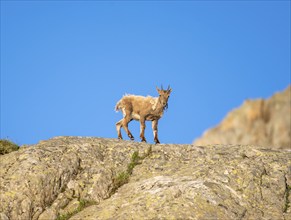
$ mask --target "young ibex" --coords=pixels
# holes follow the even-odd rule
[[[121,110],[123,114],[123,119],[122,119],[116,123],[116,127],[119,139],[122,139],[121,131],[121,127],[123,127],[127,134],[130,139],[135,140],[128,128],[128,123],[133,120],[140,120],[140,137],[142,142],[146,142],[144,135],[145,125],[145,121],[152,121],[152,127],[154,136],[154,140],[156,144],[160,143],[158,139],[158,121],[163,115],[164,110],[168,108],[168,99],[172,90],[169,85],[168,90],[159,89],[157,86],[157,90],[159,94],[159,97],[153,97],[149,96],[145,97],[144,96],[126,95],[122,97],[123,98],[116,103],[115,110],[117,111]]]

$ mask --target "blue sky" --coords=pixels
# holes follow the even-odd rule
[[[270,97],[273,93],[285,89],[290,83],[290,1],[84,1],[1,1],[1,138],[8,138],[19,144],[33,144],[39,141],[57,136],[73,135],[116,138],[115,123],[123,117],[114,111],[115,104],[125,93],[157,96],[155,86],[170,85],[173,89],[167,111],[159,122],[159,136],[161,143],[190,143],[207,129],[218,124],[229,111],[241,105],[245,99],[262,98]],[[134,121],[128,125],[137,141],[139,141],[139,123]],[[147,122],[146,137],[149,142],[153,142],[151,124]]]

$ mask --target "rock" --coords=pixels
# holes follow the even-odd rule
[[[126,169],[133,151],[145,149],[149,146],[143,144],[128,142],[119,142],[116,140],[92,138],[64,137],[59,137],[46,141],[42,141],[37,145],[30,147],[20,148],[20,150],[0,156],[0,209],[1,217],[6,216],[10,219],[43,219],[47,218],[52,219],[74,199],[98,202],[109,197],[112,188],[113,175]]]
[[[9,219],[4,213],[0,213],[0,220],[9,220]]]
[[[208,130],[199,138],[194,141],[193,145],[224,144],[233,144],[254,145],[277,149],[291,149],[291,85],[285,91],[278,93],[267,99],[248,100],[244,102],[242,106],[230,112],[220,124],[213,128]]]
[[[112,139],[69,137],[58,137],[18,151],[1,156],[0,164],[1,192],[0,215],[2,219],[56,219],[58,215],[80,211],[74,215],[70,219],[185,219],[289,219],[291,211],[290,201],[291,159],[291,152],[286,150],[274,150],[248,145],[212,145],[204,146],[163,144],[157,145]],[[116,188],[114,184],[117,178],[122,176],[130,177]],[[133,164],[133,155],[140,158]],[[91,206],[79,208],[81,203]],[[125,172],[129,175],[118,175]]]
[[[79,207],[80,203],[77,198],[73,199],[65,208],[66,209],[61,209],[60,212],[61,215],[64,215],[68,213],[72,213]]]
[[[221,145],[202,147],[195,147],[191,145],[159,145],[153,147],[152,155],[143,160],[142,164],[135,168],[128,184],[123,185],[115,194],[98,205],[92,206],[72,217],[71,220],[84,219],[128,219],[128,215],[133,219],[264,219],[284,219],[285,213],[283,211],[286,206],[286,176],[290,176],[288,169],[291,165],[291,153],[286,151],[274,151],[257,148],[250,146],[225,146]],[[250,157],[245,156],[249,152],[253,152]]]
[[[57,217],[57,212],[56,210],[52,208],[50,208],[46,209],[39,217],[38,220],[43,220],[56,219]],[[27,217],[26,219],[28,219]]]

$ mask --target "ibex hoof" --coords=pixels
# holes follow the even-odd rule
[[[159,140],[155,140],[155,144],[160,144]]]
[[[146,139],[141,139],[141,142],[147,142]]]
[[[124,139],[120,136],[117,138],[120,140]]]
[[[129,136],[130,140],[134,140],[134,137],[133,136]]]

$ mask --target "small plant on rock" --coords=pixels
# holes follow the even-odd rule
[[[0,155],[3,155],[11,152],[16,151],[19,149],[19,146],[11,141],[9,140],[4,139],[0,139]]]
[[[129,182],[130,175],[132,174],[134,167],[142,163],[141,162],[141,161],[150,155],[152,151],[152,150],[151,146],[143,156],[139,156],[139,152],[137,151],[134,152],[131,157],[131,160],[127,167],[127,170],[120,173],[115,177],[113,179],[113,187],[111,193],[111,195],[115,193],[119,187]]]
[[[69,219],[74,215],[80,212],[87,207],[91,206],[92,205],[96,205],[97,203],[97,202],[89,200],[82,199],[79,201],[79,205],[74,211],[66,213],[67,214],[59,215],[57,218],[57,220],[67,220]]]

